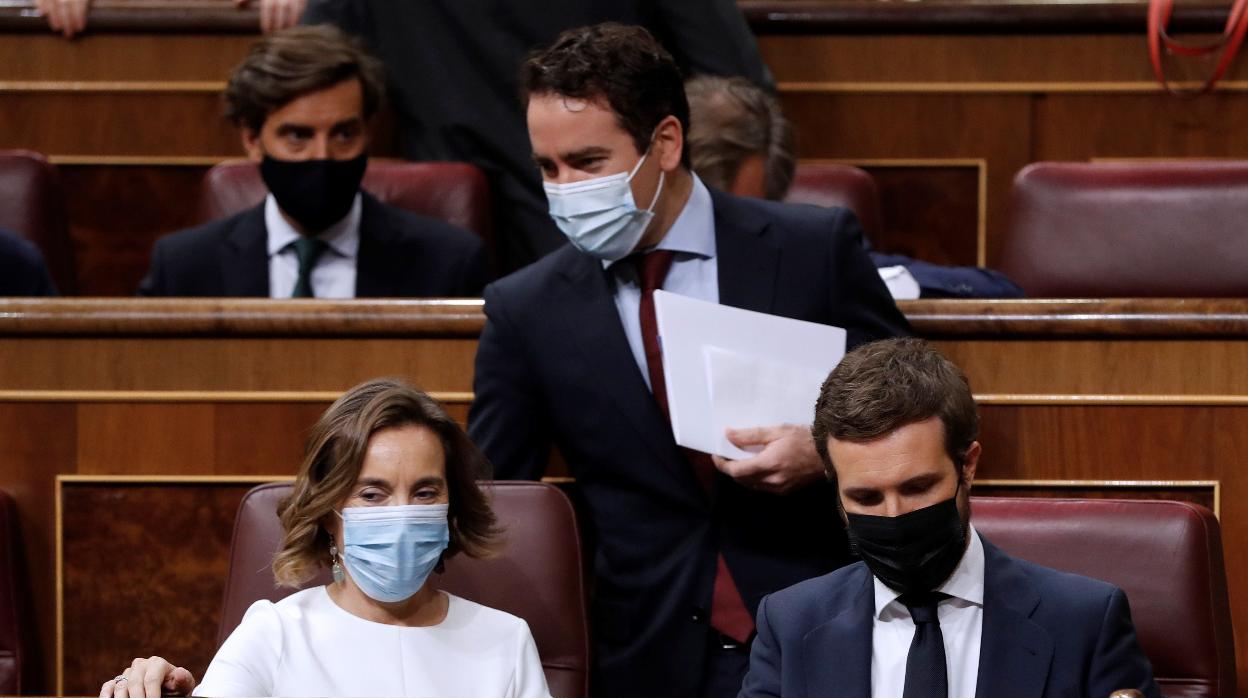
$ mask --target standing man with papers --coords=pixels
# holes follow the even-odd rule
[[[541,171],[552,217],[572,244],[485,289],[487,321],[478,350],[470,432],[495,465],[497,478],[541,478],[557,445],[588,505],[588,527],[595,537],[594,696],[735,696],[745,671],[757,602],[768,593],[846,563],[847,548],[827,542],[842,527],[807,426],[765,424],[730,435],[736,445],[758,451],[754,457],[732,461],[678,448],[670,426],[653,299],[656,288],[737,308],[843,327],[850,347],[871,339],[908,333],[908,326],[861,247],[859,226],[849,212],[736,198],[708,190],[691,172],[684,146],[688,109],[680,73],[670,55],[644,29],[607,24],[567,32],[526,62],[521,76],[534,159]]]

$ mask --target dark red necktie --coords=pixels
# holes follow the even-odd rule
[[[670,420],[654,302],[654,291],[660,288],[671,266],[675,253],[668,250],[657,250],[632,258],[637,269],[641,292],[639,316],[645,356],[653,394],[664,415]],[[744,644],[755,630],[753,620],[746,608],[722,554],[717,555],[717,569],[714,584],[710,623],[715,630]],[[708,492],[712,489],[716,469],[709,455],[701,452],[684,449],[699,481]]]

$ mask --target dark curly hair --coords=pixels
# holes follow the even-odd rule
[[[689,108],[680,69],[674,59],[645,28],[616,23],[605,23],[564,31],[550,46],[533,51],[522,66],[520,80],[521,100],[526,105],[532,95],[556,95],[590,101],[604,100],[615,114],[619,124],[632,138],[639,153],[647,152],[658,123],[669,115],[677,118],[684,133],[689,131]],[[689,148],[682,151],[682,166],[690,167]]]

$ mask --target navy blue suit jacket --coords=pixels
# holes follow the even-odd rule
[[[1057,571],[1008,556],[981,536],[985,551],[985,587],[980,662],[976,696],[984,698],[1106,698],[1114,689],[1135,688],[1152,698],[1161,696],[1149,662],[1138,645],[1124,592],[1108,583]],[[841,698],[868,698],[871,694],[871,664],[874,593],[871,572],[861,562],[768,596],[758,607],[758,631],[740,698],[837,696]]]
[[[35,245],[13,233],[0,229],[0,296],[56,296],[57,291],[39,251]]]
[[[417,215],[382,203],[363,191],[356,282],[356,297],[478,297],[488,275],[485,248],[478,236],[435,219]],[[148,273],[140,284],[139,295],[189,297],[270,297],[266,223],[263,203],[236,215],[166,236],[156,242]]]
[[[568,246],[485,289],[486,323],[479,344],[469,431],[504,479],[538,479],[544,474],[553,444],[559,448],[587,505],[590,533],[596,537],[594,615],[596,695],[695,696],[708,637],[707,610],[710,606],[717,551],[721,549],[751,613],[763,595],[844,564],[849,558],[844,539],[829,541],[828,532],[841,530],[831,487],[822,482],[786,496],[757,493],[720,474],[710,495],[700,485],[649,390],[627,342],[602,263]],[[861,246],[859,227],[851,212],[738,198],[713,191],[720,302],[726,305],[847,328],[849,345],[908,332],[908,326]]]

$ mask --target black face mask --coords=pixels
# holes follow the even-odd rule
[[[957,492],[952,498],[896,517],[877,516],[847,513],[849,540],[874,575],[891,588],[902,593],[931,591],[948,579],[964,554],[968,527],[957,510]]]
[[[367,164],[367,154],[348,160],[315,160],[295,161],[281,160],[265,155],[260,165],[261,176],[283,212],[299,224],[305,233],[319,233],[345,217],[350,210],[360,186]]]

